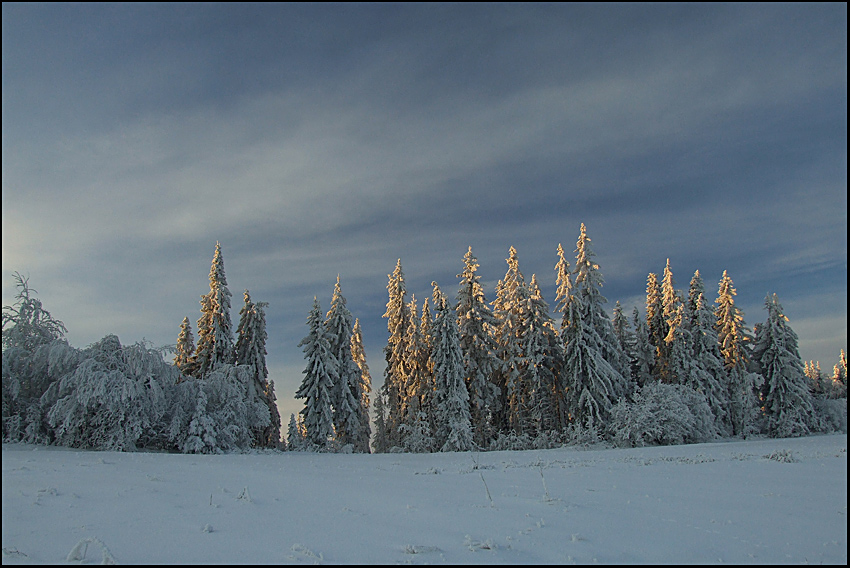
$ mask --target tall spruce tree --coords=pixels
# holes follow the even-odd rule
[[[749,359],[746,348],[749,337],[741,311],[735,304],[734,297],[737,293],[731,278],[725,270],[719,284],[715,313],[716,322],[715,326],[728,380],[729,413],[733,436],[746,436],[757,431],[758,405],[756,394],[760,381],[758,375],[752,374],[748,371]]]
[[[695,389],[704,394],[715,419],[715,425],[720,435],[727,436],[731,434],[732,428],[729,407],[728,379],[715,325],[716,319],[705,298],[704,284],[698,270],[696,271],[691,281],[688,304],[690,327],[693,349],[693,362],[697,369],[699,385],[693,385]]]
[[[655,351],[650,341],[645,320],[641,315],[637,307],[634,307],[632,317],[634,328],[634,342],[632,352],[631,367],[633,380],[636,386],[640,388],[647,384],[653,380],[652,370],[654,367]]]
[[[435,314],[432,334],[433,340],[432,358],[433,362],[435,382],[434,402],[437,425],[435,433],[436,444],[440,451],[469,451],[475,448],[473,438],[468,394],[464,377],[464,365],[455,312],[437,284],[433,282],[433,299]]]
[[[504,280],[500,280],[496,288],[496,298],[493,303],[495,316],[497,321],[494,335],[500,367],[495,374],[500,394],[499,411],[496,422],[498,428],[501,432],[521,434],[523,427],[529,420],[530,410],[527,405],[528,401],[522,379],[527,360],[523,350],[525,322],[529,315],[529,291],[518,265],[518,255],[514,247],[510,247],[507,261],[508,267]]]
[[[234,363],[234,340],[230,313],[231,307],[231,294],[227,286],[223,257],[220,243],[217,242],[209,277],[210,285],[210,292],[201,298],[201,318],[197,321],[198,333],[198,341],[195,358],[196,362],[195,372],[198,378],[203,378],[221,365]]]
[[[307,366],[303,372],[305,376],[300,387],[296,392],[295,398],[305,398],[305,405],[301,412],[307,439],[317,448],[322,449],[330,447],[333,443],[334,435],[332,396],[334,385],[338,378],[337,372],[338,364],[332,351],[328,334],[325,328],[319,301],[314,297],[314,302],[307,320],[309,331],[299,344],[304,350]]]
[[[561,332],[563,342],[565,346],[564,364],[562,372],[567,384],[567,397],[568,413],[571,424],[578,425],[600,432],[607,423],[616,397],[613,382],[620,379],[615,377],[616,373],[603,357],[598,346],[599,340],[592,326],[585,323],[584,316],[585,311],[580,304],[582,300],[574,297],[567,309],[569,324]]]
[[[375,394],[373,402],[375,417],[375,431],[371,441],[372,450],[376,453],[384,453],[390,450],[390,446],[388,432],[386,423],[387,416],[385,400],[387,399],[386,388],[386,382]]]
[[[470,408],[474,440],[478,447],[488,447],[495,434],[495,426],[493,422],[497,413],[499,401],[499,389],[493,379],[499,364],[496,354],[497,347],[493,335],[496,319],[485,297],[477,270],[479,265],[470,247],[464,257],[464,270],[456,276],[461,279],[457,297],[457,321],[461,347],[464,359],[464,374],[470,401]]]
[[[569,323],[567,318],[568,304],[572,295],[572,283],[570,275],[570,267],[569,262],[565,259],[563,246],[559,243],[557,250],[558,260],[555,266],[556,278],[556,295],[555,299],[556,305],[556,312],[562,314],[559,331],[562,331]]]
[[[406,300],[406,286],[400,258],[393,272],[389,277],[387,288],[389,296],[386,313],[382,316],[386,318],[389,335],[388,342],[384,349],[386,364],[382,389],[385,416],[384,421],[386,442],[389,448],[401,446],[399,427],[403,422],[404,417],[403,413],[406,402],[405,396],[407,389],[408,373],[406,363],[407,346],[406,348],[407,329],[411,321],[409,310]]]
[[[628,359],[615,335],[612,322],[603,307],[607,300],[601,293],[604,279],[598,265],[594,261],[595,254],[591,246],[591,240],[587,235],[586,226],[582,223],[576,250],[576,262],[573,281],[574,297],[582,296],[583,317],[594,329],[599,339],[599,348],[602,356],[616,372],[612,379],[616,398],[629,394],[629,380],[630,372]]]
[[[558,432],[566,425],[567,407],[560,381],[560,374],[563,363],[564,348],[549,312],[549,308],[541,293],[535,274],[529,285],[529,316],[524,334],[524,345],[523,350],[528,360],[523,381],[528,387],[528,393],[532,431],[537,435]]]
[[[331,351],[337,363],[337,379],[331,392],[331,397],[333,408],[334,425],[337,442],[341,447],[349,443],[354,447],[361,431],[360,414],[360,385],[361,373],[352,356],[351,341],[353,333],[353,317],[346,305],[346,301],[341,291],[340,280],[338,275],[334,289],[330,308],[326,315],[325,326],[329,339]]]
[[[428,380],[428,387],[429,391],[427,395],[423,397],[424,405],[423,412],[427,418],[430,431],[433,432],[435,428],[435,416],[434,399],[435,379],[432,355],[434,347],[434,339],[433,335],[434,327],[434,322],[428,297],[423,300],[422,314],[419,321],[419,333],[422,344],[422,350],[420,356],[420,365],[422,365],[424,370],[424,375]]]
[[[605,355],[619,349],[614,336],[611,324],[602,307],[605,300],[600,291],[603,281],[598,265],[593,262],[594,254],[591,249],[585,226],[582,222],[576,250],[576,262],[572,289],[573,295],[568,304],[567,314],[568,326],[562,330],[562,339],[565,346],[564,372],[568,383],[568,400],[571,422],[599,431],[607,424],[613,404],[626,392],[625,378],[607,359]]]
[[[666,360],[664,364],[664,375],[662,381],[669,384],[680,384],[690,386],[694,389],[700,383],[693,357],[693,343],[691,335],[685,324],[685,305],[677,302],[675,310],[667,321],[669,328],[665,342]]]
[[[352,357],[359,370],[359,391],[360,395],[359,406],[360,430],[355,441],[355,452],[369,453],[371,433],[370,416],[369,408],[370,408],[371,377],[366,359],[362,336],[362,330],[359,321],[356,317],[352,331],[351,346]]]
[[[693,323],[696,318],[698,308],[697,304],[699,296],[705,296],[705,289],[704,282],[698,270],[696,270],[690,282],[688,295],[685,306],[685,320],[689,326]]]
[[[407,375],[403,420],[405,427],[402,432],[402,446],[410,451],[419,452],[433,451],[430,436],[433,418],[433,380],[430,361],[431,352],[429,339],[426,335],[430,330],[423,330],[421,323],[417,321],[417,303],[414,295],[408,305],[410,317],[410,323],[407,328],[406,349],[406,365]],[[429,315],[426,298],[423,308],[423,316]]]
[[[237,329],[237,338],[235,349],[237,365],[252,366],[252,382],[248,387],[249,397],[257,397],[269,408],[271,423],[260,432],[254,432],[256,446],[276,448],[280,446],[280,439],[281,418],[277,407],[273,381],[268,380],[268,370],[266,362],[266,342],[267,338],[265,310],[267,302],[252,302],[249,291],[244,291],[244,304],[240,312],[240,319]]]
[[[668,257],[663,274],[661,286],[661,308],[665,334],[663,340],[657,346],[657,355],[656,359],[658,380],[670,384],[685,384],[680,376],[684,371],[682,366],[690,356],[685,353],[691,347],[685,344],[686,340],[685,334],[681,330],[673,328],[684,325],[684,313],[680,314],[678,309],[682,302],[676,289],[670,262]],[[677,349],[676,357],[677,361],[670,361],[675,355],[670,350]]]
[[[617,300],[612,315],[612,323],[615,335],[623,351],[627,353],[631,352],[634,341],[634,337],[629,320],[625,315],[619,300]]]
[[[784,437],[808,435],[815,423],[812,398],[805,375],[804,366],[798,351],[798,336],[791,328],[776,295],[768,296],[765,301],[765,308],[768,312],[767,322],[757,326],[752,359],[756,370],[764,379],[761,391],[761,401],[767,433],[773,437]]]
[[[663,310],[661,286],[655,273],[650,273],[647,278],[646,299],[646,325],[649,341],[654,351],[652,371],[653,376],[656,380],[660,378],[660,373],[663,347],[665,338],[668,332],[666,321],[664,317]]]

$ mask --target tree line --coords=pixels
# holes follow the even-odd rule
[[[759,434],[780,437],[846,429],[846,358],[843,351],[832,378],[815,378],[814,366],[801,362],[797,338],[775,294],[765,298],[766,321],[749,330],[735,301],[736,292],[731,277],[724,271],[712,307],[699,271],[692,276],[687,294],[676,289],[669,259],[660,280],[653,272],[647,279],[645,316],[635,307],[629,319],[618,301],[609,318],[601,291],[604,281],[583,223],[571,267],[560,244],[557,249],[555,317],[541,294],[536,274],[528,282],[520,270],[516,249],[510,247],[505,277],[496,285],[495,299],[488,303],[477,273],[478,263],[470,248],[464,257],[459,288],[453,303],[434,281],[432,297],[419,305],[414,296],[408,300],[401,259],[388,279],[386,364],[383,384],[375,394],[372,450],[420,452],[542,448],[578,441],[609,440],[620,445],[701,442],[723,437]],[[338,450],[348,442],[354,424],[369,425],[363,417],[365,363],[350,365],[350,328],[323,325],[317,302],[308,319],[310,331],[302,342],[308,363],[297,397],[307,399],[298,417],[291,417],[288,438],[291,447]],[[360,395],[359,422],[349,420]],[[341,298],[338,281],[333,302]],[[369,451],[361,443],[354,451]]]
[[[516,249],[510,247],[505,277],[498,282],[492,302],[486,300],[471,247],[465,256],[453,302],[434,281],[432,296],[420,304],[408,295],[400,259],[388,277],[386,313],[388,334],[383,385],[373,393],[359,322],[347,308],[338,278],[327,314],[315,298],[307,320],[308,333],[300,343],[307,362],[296,398],[304,399],[304,409],[291,417],[283,440],[274,386],[266,366],[266,302],[254,302],[246,289],[235,333],[221,247],[217,242],[209,277],[210,291],[201,296],[201,316],[197,321],[197,345],[188,317],[183,319],[171,362],[145,341],[125,346],[112,334],[84,349],[72,348],[64,337],[66,326],[43,307],[25,278],[15,272],[19,292],[13,305],[2,307],[2,440],[119,450],[151,449],[196,453],[242,451],[251,448],[363,452],[423,452],[541,448],[604,440],[620,445],[687,443],[732,436],[798,436],[820,431],[846,431],[846,358],[843,350],[831,377],[799,356],[798,339],[774,294],[765,298],[766,320],[749,330],[736,304],[733,280],[724,272],[712,307],[699,271],[694,274],[686,294],[676,288],[669,259],[661,277],[648,274],[644,315],[635,307],[629,319],[618,301],[609,318],[601,290],[604,280],[582,223],[572,267],[561,245],[557,247],[555,316],[543,298],[536,275],[527,281],[520,269]]]

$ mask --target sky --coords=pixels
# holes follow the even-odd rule
[[[2,305],[15,301],[14,272],[23,274],[51,314],[66,323],[70,344],[82,348],[112,333],[126,345],[144,339],[158,346],[175,343],[184,316],[195,328],[217,241],[222,248],[235,328],[244,290],[267,304],[268,364],[284,418],[303,407],[293,396],[303,377],[304,355],[298,346],[314,296],[327,311],[337,276],[350,311],[360,320],[374,386],[383,382],[388,277],[400,258],[409,291],[421,305],[435,281],[454,298],[465,252],[472,246],[488,301],[507,269],[508,249],[515,246],[525,279],[536,273],[545,298],[554,309],[556,250],[560,242],[572,262],[581,224],[585,223],[603,278],[607,307],[643,308],[648,273],[661,275],[669,258],[677,288],[685,290],[697,269],[713,302],[724,270],[732,277],[748,327],[765,320],[764,297],[775,292],[800,339],[800,355],[830,372],[847,340],[847,4],[250,4],[2,4]]]

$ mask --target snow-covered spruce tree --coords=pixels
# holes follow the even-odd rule
[[[570,267],[569,262],[565,260],[564,251],[560,242],[557,249],[558,261],[555,266],[556,278],[556,312],[562,314],[559,329],[561,332],[569,323],[567,318],[568,308],[568,304],[572,296],[572,283],[570,275]]]
[[[175,354],[173,361],[174,366],[178,368],[183,373],[189,372],[195,353],[195,345],[190,322],[188,317],[184,317],[177,340]]]
[[[387,415],[385,401],[387,397],[385,390],[386,384],[375,393],[373,404],[375,415],[375,430],[374,435],[371,440],[371,446],[374,453],[384,453],[390,451],[389,439],[386,422]]]
[[[422,411],[418,411],[415,416],[406,419],[406,422],[399,427],[401,431],[403,442],[403,448],[405,452],[414,453],[429,453],[434,451],[434,438],[432,434],[430,422],[428,415]]]
[[[308,445],[307,442],[306,433],[303,427],[303,422],[297,418],[295,414],[291,413],[287,431],[287,451],[305,451]]]
[[[569,325],[561,331],[561,338],[565,346],[564,363],[562,374],[567,384],[566,399],[571,425],[601,432],[607,422],[616,397],[613,382],[619,380],[614,370],[601,355],[598,336],[592,326],[586,324],[583,315],[585,310],[579,305],[581,301],[574,297],[568,308]]]
[[[457,276],[460,280],[456,306],[458,329],[464,361],[464,374],[470,401],[470,409],[474,441],[478,447],[488,447],[495,435],[495,417],[497,413],[499,401],[499,390],[493,379],[499,364],[496,354],[497,347],[492,334],[496,324],[496,319],[485,297],[477,270],[479,265],[470,247],[464,257],[464,270]]]
[[[810,382],[810,389],[814,395],[823,395],[827,394],[829,390],[825,375],[823,373],[820,366],[820,362],[809,361],[804,364],[805,375],[807,376]]]
[[[434,380],[431,361],[431,320],[428,299],[424,300],[422,320],[417,321],[418,315],[417,302],[414,294],[408,304],[410,320],[407,330],[405,345],[406,352],[405,365],[407,372],[406,391],[403,398],[403,423],[397,427],[402,450],[412,453],[426,453],[436,451],[433,435],[433,428],[436,423],[434,413]]]
[[[533,429],[538,438],[545,437],[552,439],[568,424],[560,419],[567,414],[565,392],[560,383],[560,374],[563,363],[564,348],[549,312],[548,305],[543,298],[535,275],[533,275],[529,286],[529,316],[524,334],[524,345],[523,350],[527,357],[527,362],[523,382],[529,386],[531,414]]]
[[[435,380],[434,404],[436,421],[435,442],[440,451],[469,451],[475,448],[473,439],[468,394],[464,378],[463,356],[456,321],[456,313],[436,283],[432,281],[435,312],[432,334],[433,345],[432,356]]]
[[[655,351],[650,342],[645,320],[641,315],[637,307],[634,307],[632,320],[634,327],[633,342],[631,354],[631,370],[634,384],[638,389],[653,380],[652,371],[654,365]]]
[[[231,307],[231,294],[227,286],[223,257],[220,244],[217,242],[209,276],[210,286],[210,292],[201,297],[201,316],[197,322],[198,332],[198,342],[196,350],[195,363],[193,367],[194,375],[199,378],[205,377],[220,365],[233,363],[235,357],[233,332],[230,313]]]
[[[688,304],[689,318],[689,329],[692,341],[692,359],[697,371],[697,383],[692,385],[696,390],[704,394],[715,418],[718,434],[724,437],[731,435],[732,428],[729,413],[728,380],[715,326],[716,320],[705,298],[704,287],[699,271],[695,271],[691,284]]]
[[[682,358],[685,354],[681,351],[687,351],[691,346],[683,344],[677,345],[672,339],[686,340],[685,334],[680,330],[672,330],[673,326],[681,326],[686,325],[683,315],[678,313],[682,301],[676,289],[669,257],[663,273],[661,288],[661,303],[665,334],[662,342],[657,345],[656,374],[660,381],[670,384],[683,384],[687,381],[676,375],[684,372],[681,367],[683,363]],[[681,350],[675,355],[680,359],[674,364],[679,365],[679,369],[671,369],[673,355],[670,350],[674,348]]]
[[[237,339],[235,347],[236,361],[238,365],[252,367],[252,380],[248,385],[248,398],[260,400],[268,409],[270,416],[270,424],[261,431],[254,432],[254,445],[260,447],[279,448],[281,444],[280,430],[281,426],[281,418],[277,407],[273,381],[268,380],[268,371],[266,363],[266,342],[267,338],[265,310],[266,302],[252,302],[249,291],[244,291],[244,304],[240,312],[240,319],[237,329]]]
[[[360,396],[358,413],[359,417],[360,429],[354,442],[355,452],[362,453],[370,453],[370,446],[371,430],[369,409],[370,405],[371,377],[366,359],[365,349],[363,345],[362,332],[359,319],[355,318],[352,334],[351,343],[352,358],[358,367],[359,371],[358,379]]]
[[[581,304],[585,310],[583,318],[592,325],[600,340],[599,346],[603,357],[616,372],[613,383],[616,397],[627,396],[630,392],[630,372],[628,356],[621,347],[615,335],[613,325],[604,307],[607,300],[601,293],[604,279],[598,265],[592,259],[596,256],[591,247],[591,240],[587,235],[586,226],[582,223],[576,250],[576,262],[574,270],[573,286],[574,296],[582,296],[584,300]]]
[[[697,372],[693,359],[693,343],[691,335],[684,322],[685,305],[678,303],[668,323],[669,328],[665,343],[666,360],[664,366],[663,382],[670,384],[682,384],[694,387],[699,384]]]
[[[496,288],[496,298],[493,303],[496,320],[494,335],[500,367],[495,375],[500,394],[496,424],[501,433],[523,435],[531,426],[530,402],[528,388],[522,381],[527,361],[524,351],[524,332],[529,314],[529,292],[522,273],[519,269],[517,252],[514,247],[510,247],[507,261],[508,267],[504,280],[500,280]]]
[[[631,329],[631,325],[628,319],[625,315],[619,300],[617,300],[612,315],[612,323],[615,336],[623,351],[628,355],[631,361],[631,353],[633,349],[635,339],[634,334]]]
[[[685,305],[685,311],[684,318],[688,326],[692,325],[697,316],[698,307],[697,303],[701,295],[704,299],[705,293],[705,289],[704,282],[698,270],[696,270],[690,281],[688,295]]]
[[[433,417],[433,377],[430,360],[431,352],[430,337],[426,336],[431,330],[423,330],[417,320],[417,303],[414,295],[408,305],[411,321],[407,328],[405,365],[407,370],[406,392],[404,398],[402,430],[400,434],[402,445],[409,452],[433,452],[433,440],[429,440]],[[427,298],[423,308],[423,315],[428,312]]]
[[[332,397],[334,385],[338,378],[337,374],[338,364],[331,350],[331,345],[323,320],[319,302],[315,297],[307,322],[309,333],[299,344],[303,348],[307,362],[302,383],[294,397],[306,399],[305,406],[301,411],[308,440],[319,449],[330,448],[334,440]]]
[[[664,340],[668,333],[667,324],[663,314],[663,310],[661,286],[655,273],[650,273],[647,278],[646,299],[646,324],[649,341],[654,351],[652,371],[653,377],[658,381],[661,365],[661,355],[660,350],[663,350]]]
[[[141,343],[126,347],[122,346],[117,336],[109,335],[81,352],[80,363],[50,388],[56,391],[45,395],[56,400],[49,410],[47,417],[57,443],[66,446],[108,450],[129,451],[144,447],[163,448],[167,443],[163,431],[164,418],[168,409],[166,389],[175,384],[180,376],[179,370],[163,361],[161,353]]]
[[[353,317],[346,305],[346,301],[341,291],[339,275],[334,288],[330,309],[326,315],[325,326],[329,339],[331,351],[337,363],[337,379],[331,392],[335,430],[337,442],[340,446],[351,444],[353,450],[361,430],[360,417],[360,370],[352,357],[351,342],[353,331]]]
[[[724,271],[719,287],[715,311],[716,322],[715,326],[728,380],[729,414],[733,436],[745,436],[755,433],[758,428],[759,411],[757,393],[762,380],[758,374],[748,372],[749,360],[745,345],[749,340],[749,335],[744,322],[742,313],[735,304],[734,297],[736,293],[731,277]]]
[[[845,398],[847,397],[846,379],[846,374],[843,369],[838,363],[833,368],[832,382],[829,397],[834,399]]]
[[[812,400],[815,410],[817,421],[817,430],[824,432],[847,432],[847,390],[846,386],[847,364],[845,352],[841,349],[839,362],[833,368],[833,377],[828,377],[821,371],[819,363],[805,363],[805,369],[809,390],[813,395]]]
[[[427,380],[427,394],[422,395],[421,399],[423,402],[423,411],[427,419],[430,430],[433,433],[436,427],[434,400],[435,380],[432,354],[434,346],[433,337],[433,318],[429,302],[429,298],[426,297],[423,302],[422,313],[418,327],[420,339],[422,343],[422,349],[419,356],[424,375]]]
[[[845,351],[842,349],[840,353],[839,363],[835,364],[833,369],[832,386],[829,394],[830,398],[847,398],[847,361]]]
[[[16,272],[12,274],[18,288],[15,304],[2,307],[2,440],[36,443],[48,443],[51,437],[45,417],[48,401],[42,401],[43,396],[52,384],[60,379],[62,375],[72,371],[79,361],[76,350],[69,346],[63,337],[67,330],[62,322],[54,318],[34,295],[37,291],[29,287],[28,279]]]
[[[788,324],[788,319],[784,314],[776,295],[768,296],[765,301],[765,308],[768,313],[767,320],[756,328],[755,341],[752,357],[753,368],[764,378],[760,396],[767,434],[773,437],[787,437],[808,435],[815,425],[814,410],[803,363],[800,357],[798,347],[798,337]]]
[[[617,400],[627,394],[627,381],[606,357],[606,353],[619,364],[624,358],[613,332],[613,327],[602,306],[606,300],[599,291],[604,281],[597,265],[593,261],[593,254],[585,227],[582,223],[576,251],[576,266],[573,273],[573,298],[569,301],[567,317],[568,326],[562,330],[562,340],[565,346],[565,360],[563,372],[568,386],[567,397],[571,422],[589,429],[603,430],[613,406]]]
[[[388,342],[384,349],[386,364],[384,375],[384,383],[381,390],[383,396],[385,437],[388,450],[402,445],[398,428],[403,422],[403,413],[408,375],[405,361],[407,330],[411,320],[406,298],[406,286],[400,258],[393,272],[389,277],[387,288],[389,297],[386,311],[383,317],[387,318],[387,323],[389,335]]]

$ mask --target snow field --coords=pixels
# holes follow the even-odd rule
[[[407,563],[522,564],[583,563],[847,563],[847,479],[846,434],[789,439],[772,439],[630,449],[574,448],[517,452],[350,455],[291,452],[214,455],[97,452],[5,443],[2,454],[2,563],[100,563],[103,559],[120,563],[307,563]]]

